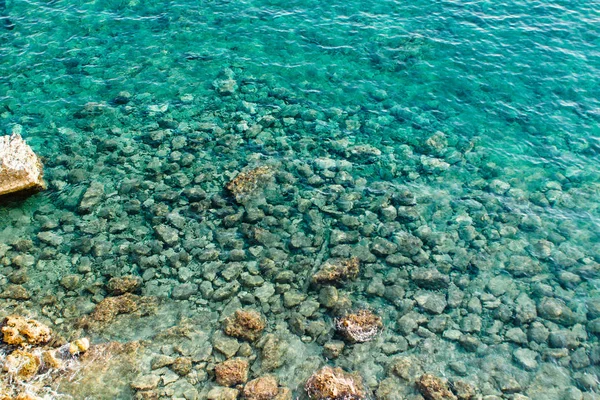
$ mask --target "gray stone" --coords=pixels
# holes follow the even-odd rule
[[[184,283],[175,287],[172,292],[172,298],[178,300],[186,300],[190,297],[198,293],[198,289],[199,289],[197,284],[189,283]]]
[[[234,338],[224,335],[219,331],[214,334],[213,340],[213,345],[215,349],[222,353],[228,358],[233,357],[236,353],[240,347],[240,343]]]
[[[518,344],[526,344],[527,342],[527,335],[523,332],[521,328],[512,328],[507,331],[505,335],[506,339]]]
[[[172,246],[178,242],[179,238],[179,234],[177,230],[169,226],[162,224],[155,226],[155,231],[159,239],[160,239],[165,243],[170,246]]]
[[[157,388],[161,378],[157,375],[150,374],[152,375],[143,375],[136,378],[134,380],[131,384],[132,388],[140,391],[151,390]]]
[[[513,356],[518,365],[527,370],[530,371],[537,369],[538,365],[536,358],[538,357],[538,353],[529,349],[525,348],[521,348],[516,350],[513,354]]]
[[[562,300],[549,297],[545,297],[540,300],[537,307],[537,313],[543,318],[567,326],[575,324],[576,320],[572,311]]]
[[[418,304],[426,311],[433,314],[441,314],[447,306],[446,298],[444,294],[440,293],[423,291],[419,291],[414,297]]]
[[[450,281],[448,276],[441,273],[435,268],[429,268],[427,269],[421,268],[414,270],[411,274],[411,278],[414,283],[418,286],[422,288],[435,290],[439,289],[443,289],[448,287]]]
[[[88,189],[84,193],[81,199],[79,206],[79,211],[83,213],[89,212],[98,205],[104,195],[104,187],[101,183],[97,182],[92,182]]]
[[[473,314],[469,314],[462,318],[460,325],[461,331],[467,333],[476,333],[481,331],[482,325],[481,317],[477,315]]]
[[[296,290],[292,290],[284,293],[283,298],[284,306],[287,308],[291,308],[296,306],[306,299],[306,295]]]
[[[44,231],[46,232],[40,232],[37,236],[40,241],[51,246],[56,247],[60,246],[63,243],[64,239],[56,233],[48,231]]]
[[[268,282],[255,289],[254,293],[253,294],[263,303],[264,303],[268,302],[271,297],[275,294],[275,289],[274,285]]]

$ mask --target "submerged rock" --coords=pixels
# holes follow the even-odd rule
[[[241,359],[231,359],[216,365],[215,370],[216,379],[217,383],[223,386],[232,386],[245,383],[248,378],[249,365],[247,360]]]
[[[0,196],[12,193],[33,190],[42,190],[46,189],[46,184],[43,179],[43,167],[39,158],[25,142],[19,134],[12,134],[14,135],[0,137]]]
[[[269,375],[267,376],[260,377],[249,382],[245,385],[243,393],[245,399],[252,400],[267,400],[274,399],[277,395],[279,391],[277,380],[274,376]]]
[[[347,259],[339,259],[329,260],[323,264],[318,272],[312,278],[313,282],[319,284],[338,284],[347,280],[354,279],[358,276],[360,263],[358,257]]]
[[[16,350],[7,356],[3,366],[3,370],[13,377],[24,380],[30,379],[36,375],[41,365],[41,361],[39,357],[28,351],[22,350]]]
[[[367,310],[361,310],[359,311],[345,316],[336,320],[336,329],[349,341],[355,343],[367,342],[371,340],[380,332],[383,327],[382,318]]]
[[[417,387],[423,396],[427,400],[457,400],[457,398],[451,391],[446,381],[438,377],[434,376],[430,374],[424,374],[418,379],[416,383]]]
[[[358,400],[367,398],[361,377],[356,374],[347,373],[340,368],[334,368],[326,366],[312,375],[305,384],[305,390],[311,400]]]
[[[226,189],[231,193],[237,202],[241,203],[245,200],[263,184],[267,181],[272,174],[271,168],[264,166],[260,166],[245,172],[240,173],[226,185]]]
[[[228,317],[225,321],[224,332],[230,336],[243,339],[250,341],[254,341],[259,338],[266,326],[266,324],[263,318],[258,312],[251,310],[237,310],[233,316]]]

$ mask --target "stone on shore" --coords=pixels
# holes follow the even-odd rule
[[[0,137],[0,196],[12,193],[33,190],[45,190],[46,184],[43,179],[43,166],[39,158],[25,142],[19,134],[12,134],[14,135]]]

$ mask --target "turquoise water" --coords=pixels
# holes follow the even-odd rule
[[[472,384],[478,394],[495,398],[597,399],[600,320],[598,277],[600,257],[599,162],[600,138],[600,8],[596,2],[452,2],[186,1],[158,2],[110,1],[8,1],[5,13],[15,28],[0,30],[0,122],[5,134],[18,129],[44,161],[49,190],[24,200],[5,202],[0,209],[0,288],[5,298],[1,316],[17,311],[42,319],[67,336],[110,292],[107,282],[113,277],[135,275],[143,282],[137,294],[160,299],[158,311],[142,317],[123,316],[105,329],[82,329],[94,342],[148,340],[139,373],[146,376],[156,354],[189,356],[161,341],[159,333],[190,320],[199,337],[190,344],[207,351],[193,360],[193,373],[154,389],[162,398],[183,397],[179,387],[186,387],[187,398],[206,398],[215,384],[214,365],[226,357],[217,344],[223,318],[241,307],[259,310],[267,320],[266,332],[284,343],[277,368],[265,368],[266,349],[260,341],[237,353],[251,362],[250,380],[270,372],[298,397],[309,375],[325,363],[360,373],[376,399],[418,398],[413,382],[424,372]],[[374,342],[347,345],[335,359],[323,348],[342,339],[335,331],[334,317],[367,306],[383,318],[385,328]],[[311,277],[326,260],[353,256],[361,258],[360,277],[336,288],[352,305],[329,307]],[[267,165],[273,177],[240,205],[224,188],[239,172]],[[131,377],[111,378],[106,387],[97,388],[89,398],[132,398]],[[26,301],[7,294],[12,284],[22,285],[31,297]],[[90,187],[99,194],[89,207],[80,205]],[[393,368],[400,358],[413,365],[401,374]],[[434,282],[418,278],[425,271],[440,271]]]

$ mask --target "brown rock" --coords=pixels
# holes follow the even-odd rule
[[[23,317],[15,315],[7,316],[2,324],[2,330],[3,340],[6,344],[18,346],[35,345],[40,345],[48,343],[51,339],[51,330],[45,325],[33,319],[27,319]]]
[[[31,297],[25,287],[21,285],[16,284],[8,285],[2,293],[0,293],[0,298],[3,298],[15,300],[27,300]]]
[[[260,377],[249,382],[245,385],[243,393],[245,398],[249,400],[269,400],[274,399],[277,395],[279,391],[277,381],[275,377],[269,375],[267,376]]]
[[[357,312],[349,314],[336,320],[336,328],[347,340],[353,343],[359,343],[371,340],[380,332],[383,327],[382,319],[369,310],[361,310]]]
[[[320,400],[324,399],[333,400],[358,400],[366,398],[366,393],[364,389],[361,377],[355,374],[351,374],[344,371],[340,368],[334,368],[326,366],[312,375],[306,383],[305,388],[308,395],[311,400]]]
[[[189,374],[191,372],[192,368],[192,362],[191,358],[187,357],[178,357],[173,363],[170,367],[174,372],[181,376],[185,376]]]
[[[132,293],[137,291],[141,286],[142,282],[141,278],[133,275],[127,275],[129,276],[118,277],[114,277],[110,279],[107,285],[108,290],[111,294],[116,295],[121,295],[127,293]]]
[[[94,331],[102,330],[108,325],[120,314],[144,313],[145,314],[152,312],[156,304],[156,299],[151,297],[143,297],[128,293],[120,296],[106,298],[97,304],[93,312],[89,315],[82,318],[79,322],[79,326]]]
[[[450,381],[450,387],[453,393],[457,396],[459,400],[470,400],[476,397],[476,391],[474,386],[466,382],[458,380]]]
[[[3,366],[3,370],[12,376],[26,381],[36,375],[41,365],[41,360],[33,354],[27,351],[19,349],[14,351],[7,356]]]
[[[457,398],[450,390],[446,381],[430,374],[424,374],[417,380],[416,384],[418,389],[426,400],[457,400]]]
[[[258,189],[261,185],[265,183],[272,174],[271,168],[265,166],[261,166],[256,168],[240,173],[226,185],[226,189],[229,190],[236,200],[237,202],[241,203],[250,195]]]
[[[333,260],[329,260],[323,264],[318,272],[312,278],[313,282],[317,284],[338,284],[348,280],[354,279],[358,276],[360,263],[358,258],[355,257],[350,259]]]
[[[249,365],[247,360],[241,359],[231,359],[218,364],[215,368],[216,380],[219,385],[226,386],[232,386],[245,383],[248,378]]]
[[[40,160],[30,147],[25,142],[19,134],[16,133],[10,136],[4,136],[0,137],[0,169],[0,196],[12,193],[33,190],[42,190],[47,187],[43,179],[43,167]]]
[[[258,312],[251,310],[237,310],[233,316],[228,317],[225,321],[224,331],[227,335],[251,341],[255,341],[262,333],[266,326],[266,324],[263,318]]]
[[[207,400],[236,400],[238,397],[239,391],[235,389],[231,388],[223,387],[214,387],[208,392],[207,396]]]

